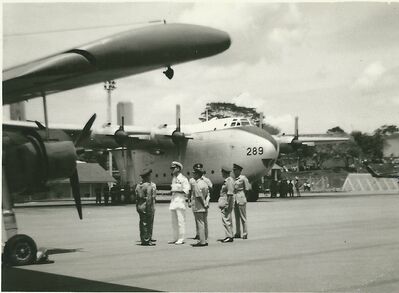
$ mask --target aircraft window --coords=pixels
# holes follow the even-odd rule
[[[190,174],[190,172],[187,172],[188,177]]]
[[[232,122],[231,124],[232,128],[234,126],[236,126],[236,122]]]
[[[167,174],[163,173],[163,177],[166,177],[166,175]]]
[[[237,121],[237,119],[233,119],[233,123],[235,121]]]
[[[158,178],[158,174],[156,174],[155,177]]]
[[[237,126],[240,126],[242,124],[239,122],[237,122]]]
[[[211,170],[211,174],[214,174],[215,173],[214,170]]]
[[[227,126],[227,123],[225,123],[224,126]]]

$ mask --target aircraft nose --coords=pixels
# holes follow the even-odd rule
[[[228,33],[217,29],[211,28],[202,27],[202,28],[204,32],[203,36],[199,37],[204,45],[210,47],[210,49],[213,49],[215,54],[222,52],[226,50],[230,47],[231,43],[231,39]]]

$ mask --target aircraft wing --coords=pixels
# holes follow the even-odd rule
[[[331,144],[342,143],[347,141],[351,138],[347,137],[321,136],[302,136],[299,138],[293,135],[284,135],[280,136],[273,136],[279,142],[280,148],[280,153],[291,153],[296,149],[302,146],[310,146],[310,147],[318,145],[327,144]]]
[[[9,104],[48,94],[54,93],[136,74],[181,63],[211,56],[219,53],[229,48],[231,42],[228,34],[222,31],[203,26],[184,24],[161,24],[131,30],[56,54],[26,64],[3,70],[3,104]]]

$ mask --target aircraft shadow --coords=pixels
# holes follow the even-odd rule
[[[90,280],[79,278],[48,273],[27,270],[19,268],[13,268],[2,266],[2,274],[1,287],[2,291],[49,292],[160,292],[160,291],[137,287],[128,286],[97,281]]]

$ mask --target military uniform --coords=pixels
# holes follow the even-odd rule
[[[195,218],[196,226],[198,230],[199,239],[199,243],[203,245],[207,243],[206,239],[207,231],[207,225],[205,224],[207,221],[206,216],[207,218],[206,196],[207,198],[209,190],[207,183],[201,178],[197,179],[191,178],[190,181],[191,188],[190,195],[190,202]]]
[[[140,237],[142,245],[147,245],[151,242],[153,230],[153,224],[155,211],[156,191],[156,187],[155,183],[151,182],[142,182],[137,185],[135,190],[136,196],[136,208],[140,218]]]
[[[246,207],[247,199],[246,201],[245,191],[249,190],[250,186],[247,177],[243,175],[240,175],[234,179],[234,198],[235,204],[234,208],[235,216],[236,228],[236,232],[234,237],[239,238],[241,234],[241,230],[240,223],[241,222],[243,230],[243,238],[246,239],[248,234],[247,227],[246,211]],[[239,166],[234,164],[234,168],[241,169],[243,168]]]
[[[221,188],[220,193],[219,203],[222,204],[218,206],[221,210],[222,217],[222,221],[226,236],[225,240],[229,240],[226,238],[233,239],[233,223],[232,214],[234,206],[234,182],[233,178],[229,176],[229,177],[225,178],[224,182]]]
[[[190,185],[188,179],[183,175],[180,172],[177,176],[173,176],[171,186],[172,196],[169,208],[172,214],[172,223],[174,242],[176,244],[180,244],[184,243],[185,235],[185,221],[186,199],[190,190]],[[177,165],[181,169],[183,168],[181,163],[177,162],[172,162],[172,166]]]

